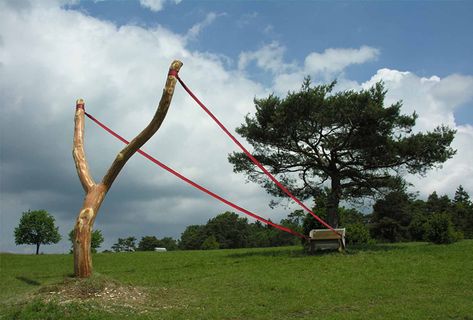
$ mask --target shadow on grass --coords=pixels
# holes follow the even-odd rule
[[[399,250],[405,250],[406,246],[401,245],[397,244],[366,244],[364,245],[355,245],[347,247],[345,251],[345,253],[350,255],[352,254],[356,254],[360,252],[385,252]]]
[[[17,276],[16,279],[21,281],[29,285],[37,286],[41,285],[41,283],[35,280],[31,279],[21,276]]]
[[[274,248],[274,250],[266,250],[256,251],[254,250],[246,252],[232,253],[227,255],[227,257],[232,258],[240,258],[260,256],[263,257],[283,257],[298,258],[322,256],[335,255],[339,254],[342,255],[353,255],[362,252],[385,252],[389,251],[402,250],[406,249],[406,246],[399,245],[395,244],[372,244],[370,245],[357,245],[349,246],[346,250],[342,252],[338,252],[337,250],[326,250],[318,251],[314,253],[310,253],[301,247],[298,249],[293,248],[283,249]]]
[[[234,253],[228,254],[227,257],[232,258],[240,258],[260,256],[263,257],[281,257],[302,258],[308,255],[303,251],[302,247],[299,249],[280,249],[274,248],[274,250],[267,250],[255,251],[254,249],[250,249],[253,251]]]

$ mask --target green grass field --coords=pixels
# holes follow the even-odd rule
[[[70,279],[72,255],[1,255],[0,298],[0,319],[257,319],[473,319],[473,240],[466,240],[450,245],[434,245],[423,243],[414,243],[387,245],[375,245],[363,248],[352,248],[345,254],[334,253],[311,256],[303,254],[300,247],[203,251],[187,251],[162,253],[146,252],[111,254],[98,254],[94,256],[94,278],[84,281]]]

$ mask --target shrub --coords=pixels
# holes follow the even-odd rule
[[[206,238],[206,239],[203,243],[201,248],[204,250],[210,250],[219,249],[220,247],[220,245],[214,235],[210,235],[210,236]]]
[[[416,213],[417,214],[414,214],[410,224],[409,223],[408,229],[411,240],[417,241],[421,241],[425,240],[426,236],[426,227],[428,226],[427,222],[427,218],[424,215]]]
[[[350,224],[346,226],[346,238],[347,244],[351,245],[356,244],[366,244],[372,242],[368,228],[363,224],[359,223],[354,223],[356,224]]]
[[[431,216],[431,218],[427,221],[425,225],[426,235],[426,240],[433,243],[438,244],[446,244],[455,242],[461,239],[462,237],[461,233],[455,231],[451,219],[450,215],[444,212],[442,213],[437,213]]]

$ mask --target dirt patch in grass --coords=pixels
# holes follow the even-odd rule
[[[62,303],[67,303],[71,301],[77,302],[87,300],[102,300],[108,302],[121,302],[136,301],[136,303],[144,303],[148,295],[145,291],[131,286],[125,286],[113,280],[99,277],[99,278],[93,277],[95,278],[83,279],[66,278],[63,283],[56,284],[43,287],[38,291],[38,295],[48,302],[53,300]]]
[[[46,303],[52,303],[65,306],[69,304],[82,305],[88,308],[94,308],[114,313],[121,311],[126,313],[130,312],[149,313],[147,312],[168,309],[183,309],[187,308],[186,299],[181,298],[186,296],[181,290],[165,288],[148,288],[136,287],[122,284],[115,280],[101,276],[95,276],[87,279],[67,278],[61,283],[46,286],[39,289],[34,295],[34,297]]]

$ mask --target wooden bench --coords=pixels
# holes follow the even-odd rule
[[[329,229],[317,229],[311,230],[309,234],[310,246],[310,252],[314,252],[318,250],[334,250],[343,251],[345,248],[345,228],[341,229],[333,229],[338,233],[336,233]]]

